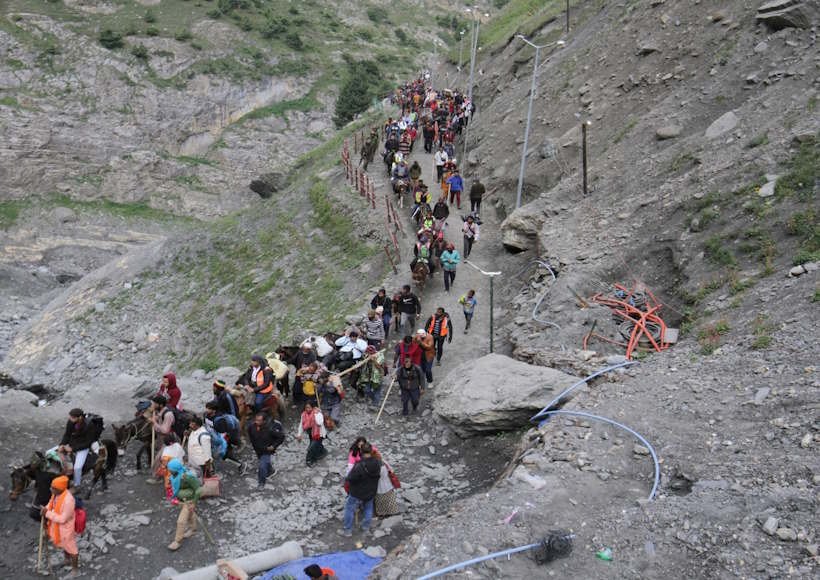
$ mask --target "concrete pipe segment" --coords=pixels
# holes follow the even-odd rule
[[[278,547],[230,560],[237,566],[250,575],[265,571],[284,563],[304,557],[301,546],[296,541],[289,541]],[[177,573],[170,576],[170,580],[218,580],[216,564],[182,573]]]

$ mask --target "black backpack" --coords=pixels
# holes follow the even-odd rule
[[[89,423],[90,424],[94,434],[94,441],[98,441],[102,434],[104,430],[104,421],[103,417],[95,414],[87,414],[86,418]]]
[[[172,427],[172,431],[176,434],[180,442],[183,441],[186,432],[192,415],[184,411],[181,411],[175,408],[171,409],[166,407],[163,411],[160,419],[164,418],[166,412],[170,412],[173,414],[174,420]]]
[[[270,425],[270,430],[274,448],[277,448],[283,444],[285,440],[285,433],[282,425],[279,421],[275,420],[271,420]]]

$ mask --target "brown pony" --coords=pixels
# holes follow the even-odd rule
[[[419,293],[423,292],[430,271],[428,265],[419,259],[412,270],[412,279],[417,288]]]
[[[241,433],[246,436],[246,428],[248,420],[253,418],[255,414],[254,408],[255,400],[255,394],[251,388],[245,385],[238,384],[231,388],[229,386],[229,391],[236,401]],[[286,409],[283,396],[275,386],[270,396],[263,402],[262,411],[267,414],[273,419],[277,420],[285,414]]]

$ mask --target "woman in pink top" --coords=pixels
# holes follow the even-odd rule
[[[366,438],[359,435],[350,447],[349,452],[347,469],[347,473],[349,473],[353,467],[361,458],[361,454],[360,450],[362,446],[368,442]],[[380,454],[375,446],[371,445],[373,454],[375,456],[380,457]]]

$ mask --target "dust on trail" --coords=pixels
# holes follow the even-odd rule
[[[400,515],[374,522],[375,535],[365,543],[391,550],[428,520],[447,511],[452,503],[490,485],[504,468],[516,438],[511,435],[461,441],[431,414],[436,384],[456,365],[489,352],[489,282],[475,270],[462,262],[458,269],[453,291],[445,293],[441,271],[427,285],[421,299],[423,311],[419,327],[439,305],[451,314],[455,331],[452,343],[446,344],[441,366],[433,366],[434,385],[423,397],[419,415],[401,418],[398,390],[395,385],[378,426],[374,426],[375,415],[350,392],[346,398],[342,424],[326,443],[330,454],[312,469],[304,465],[306,443],[294,439],[298,410],[290,405],[285,423],[289,438],[274,459],[278,471],[264,491],[256,491],[256,458],[248,446],[241,455],[250,467],[243,478],[229,465],[220,465],[225,490],[222,498],[202,501],[197,511],[216,542],[212,547],[200,531],[173,554],[165,548],[172,538],[178,510],[162,500],[160,488],[145,483],[147,471],[135,472],[134,444],[121,459],[107,492],[95,494],[86,504],[89,516],[88,533],[80,540],[81,570],[84,578],[142,579],[155,576],[167,565],[182,571],[211,563],[219,557],[233,557],[271,547],[289,539],[299,542],[307,555],[354,548],[362,537],[342,538],[334,532],[340,527],[344,496],[341,484],[347,460],[347,446],[360,434],[374,442],[403,481],[399,495]],[[0,515],[0,532],[8,544],[0,568],[8,577],[32,578],[37,548],[37,526],[26,514],[25,504],[32,499],[28,493],[13,504],[4,499]],[[62,424],[32,426],[20,440],[4,436],[0,444],[2,456],[22,458],[21,449],[43,448],[60,435]],[[500,256],[496,220],[485,202],[480,241],[474,247],[471,260],[486,270],[498,270],[494,263]],[[407,237],[401,238],[402,256],[399,274],[384,282],[389,293],[410,281],[408,265],[413,256],[413,223],[406,208],[402,213]],[[461,212],[452,206],[446,237],[462,252],[461,215],[467,215],[470,201],[463,199]],[[479,302],[469,335],[464,333],[464,320],[457,297],[474,288]],[[382,163],[370,165],[379,203],[372,218],[383,217],[384,192],[391,192]],[[436,197],[441,191],[434,183],[435,172],[432,155],[425,154],[419,142],[410,158],[418,160]],[[119,415],[126,415],[133,402],[125,401]],[[389,361],[396,336],[391,335]],[[471,182],[469,173],[465,178],[467,191]],[[7,478],[0,489],[5,497]],[[209,389],[209,381],[202,381],[203,389]],[[55,566],[59,557],[52,551]]]

